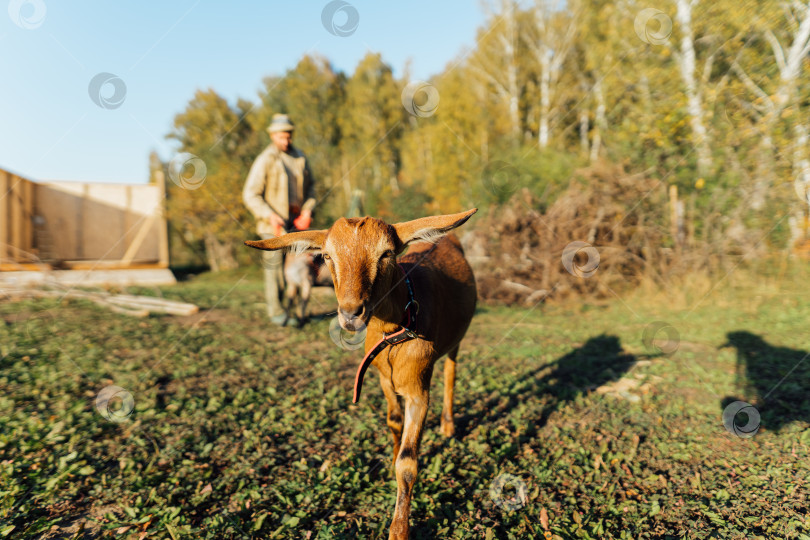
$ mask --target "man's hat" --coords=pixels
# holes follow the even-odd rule
[[[282,132],[291,132],[295,130],[294,125],[286,114],[274,114],[270,124],[267,129],[269,133]]]

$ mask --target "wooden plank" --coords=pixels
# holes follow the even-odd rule
[[[114,295],[106,298],[107,302],[131,308],[146,309],[152,312],[162,312],[174,315],[191,315],[197,313],[199,310],[198,306],[192,304],[142,296],[124,295]]]
[[[88,270],[135,269],[148,269],[163,268],[158,261],[142,261],[132,262],[128,264],[124,264],[119,260],[99,260],[95,261],[63,261],[63,266],[68,269],[79,270]]]
[[[125,193],[125,208],[122,212],[122,229],[118,236],[122,239],[121,246],[126,248],[131,245],[133,241],[131,229],[138,223],[138,214],[133,212],[133,207],[132,186],[128,185],[124,187]],[[122,259],[126,260],[129,250],[125,249]],[[134,252],[132,257],[129,259],[134,258]]]
[[[10,214],[9,209],[10,208],[9,195],[10,186],[9,181],[10,176],[8,172],[0,170],[0,262],[6,261],[8,254],[8,248],[7,246],[10,242],[9,219]]]
[[[20,248],[27,252],[34,254],[33,229],[34,201],[34,186],[33,182],[24,179],[22,183],[23,188],[22,192],[23,200],[23,221],[22,225],[23,231],[23,239],[24,245]]]
[[[51,269],[50,265],[44,264],[22,263],[0,263],[0,272],[27,271],[46,271]]]
[[[114,304],[107,301],[106,295],[102,294],[81,291],[72,289],[67,291],[57,290],[29,289],[10,289],[0,289],[0,295],[7,297],[13,300],[16,299],[29,297],[42,298],[56,297],[63,298],[79,298],[88,300],[98,305],[117,313],[133,316],[141,318],[149,315],[149,309],[139,306],[127,306],[120,303]]]
[[[86,299],[115,312],[140,317],[146,317],[150,312],[165,313],[174,315],[187,316],[197,313],[199,309],[197,305],[151,297],[128,295],[113,295],[103,291],[94,292],[71,289],[65,291],[37,288],[24,288],[13,286],[0,287],[0,296],[14,300],[32,297],[39,298],[44,297],[77,298]]]
[[[89,204],[88,202],[89,190],[90,188],[88,184],[83,185],[82,195],[79,199],[79,209],[76,223],[78,224],[77,233],[77,249],[76,253],[78,258],[85,258],[85,236],[87,228],[86,218],[88,211]]]
[[[160,262],[164,267],[168,267],[169,263],[168,227],[164,209],[166,202],[165,177],[163,171],[156,171],[155,175],[157,184],[159,188],[159,205],[158,209],[159,215],[158,225],[159,229],[159,258]]]
[[[23,192],[22,179],[13,174],[11,179],[12,185],[10,196],[11,209],[10,213],[11,219],[11,239],[10,243],[13,248],[11,256],[15,261],[20,259],[19,249],[23,249],[24,242],[23,237]]]
[[[146,217],[140,227],[133,242],[128,247],[121,261],[123,264],[127,265],[132,262],[133,259],[138,250],[141,246],[144,240],[151,229],[153,224],[156,219],[156,215],[153,213]]]

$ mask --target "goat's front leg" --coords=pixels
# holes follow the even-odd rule
[[[405,417],[401,449],[396,460],[397,498],[394,516],[390,530],[389,539],[406,540],[409,534],[409,516],[412,493],[417,474],[417,457],[429,401],[428,393],[424,392],[415,396],[405,396]]]
[[[395,470],[396,464],[396,460],[399,453],[403,428],[403,414],[399,399],[388,376],[381,374],[380,375],[382,389],[387,401],[387,424],[392,434],[393,444],[393,456],[392,465]]]

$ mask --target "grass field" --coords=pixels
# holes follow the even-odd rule
[[[457,437],[447,440],[438,431],[441,379],[437,368],[411,517],[413,538],[810,538],[810,429],[809,295],[804,279],[794,277],[735,280],[734,275],[705,296],[713,283],[623,294],[610,302],[543,305],[532,308],[480,306],[460,355],[456,395]],[[384,399],[372,372],[359,405],[351,405],[352,376],[363,352],[339,349],[328,336],[329,317],[314,322],[302,331],[274,328],[264,322],[260,273],[255,270],[208,275],[162,290],[140,289],[136,292],[195,302],[204,309],[193,317],[127,318],[83,302],[32,301],[0,304],[0,496],[0,536],[14,538],[336,538],[386,537],[395,500],[395,483],[390,474],[390,439],[384,420]],[[737,400],[754,404],[762,422],[753,438],[735,436],[723,426],[723,407]],[[109,420],[96,407],[98,392],[112,384],[131,394],[135,410]],[[322,291],[313,309],[326,313],[335,307],[330,291]],[[651,344],[650,332],[666,324]]]

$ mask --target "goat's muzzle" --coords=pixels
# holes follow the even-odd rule
[[[356,332],[364,329],[370,317],[369,311],[363,303],[347,306],[340,306],[338,309],[338,319],[341,326],[346,330]]]

